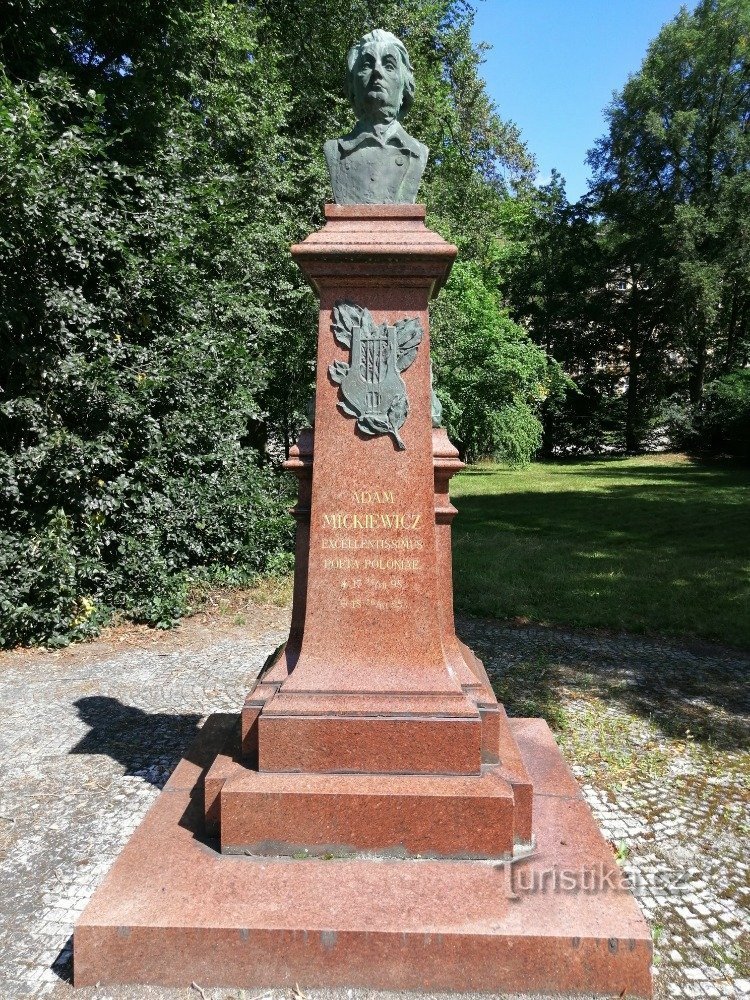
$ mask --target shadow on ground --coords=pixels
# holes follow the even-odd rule
[[[52,970],[58,978],[67,984],[73,985],[73,936],[71,935],[68,939],[51,966]]]
[[[734,487],[747,478],[748,468],[736,463],[718,461],[709,464],[701,461],[688,461],[677,465],[669,464],[660,465],[647,461],[641,463],[626,459],[619,462],[615,460],[605,463],[600,459],[592,459],[589,465],[586,460],[576,459],[571,461],[570,465],[575,464],[576,473],[600,479],[629,479],[643,479],[653,483],[671,481],[678,487],[695,487],[717,489],[725,487]],[[565,472],[567,463],[559,462],[560,473]]]
[[[104,696],[90,696],[79,699],[74,703],[80,717],[91,729],[71,750],[72,754],[94,754],[107,755],[124,767],[126,774],[140,777],[159,788],[163,787],[180,757],[195,739],[201,717],[197,714],[148,713],[136,707],[125,705],[115,698]]]
[[[201,777],[196,780],[195,770],[183,771],[181,780],[189,780],[192,785],[189,804],[178,823],[213,851],[220,849],[216,837],[206,833],[204,819],[203,777],[218,753],[231,742],[239,748],[239,715],[235,713],[212,713],[200,727],[203,716],[193,713],[181,714],[149,713],[108,696],[83,697],[74,703],[81,719],[92,728],[72,749],[70,753],[108,756],[125,768],[126,774],[143,778],[160,789],[164,787],[179,760],[200,768]],[[73,939],[71,935],[50,967],[59,979],[67,983],[73,982]]]
[[[707,483],[713,488],[737,486],[748,478],[748,467],[737,462],[718,460],[710,462],[698,459],[689,459],[679,463],[667,462],[663,464],[655,463],[652,455],[641,462],[626,456],[610,457],[599,456],[589,458],[573,457],[569,459],[545,460],[544,464],[549,475],[569,476],[572,472],[577,476],[589,476],[596,479],[619,478],[629,480],[631,486],[634,479],[642,479],[654,482],[670,480],[679,485],[706,487]],[[493,477],[501,479],[505,476],[512,481],[517,478],[518,469],[491,464],[479,464],[462,469],[461,479]]]
[[[748,470],[726,463],[636,461],[600,458],[547,464],[539,481],[529,489],[515,471],[483,465],[463,471],[454,501],[460,513],[454,525],[454,589],[457,610],[501,621],[546,623],[532,629],[539,640],[523,645],[531,650],[523,667],[507,666],[495,650],[488,650],[488,669],[495,661],[493,680],[513,715],[539,714],[558,727],[564,726],[563,698],[592,695],[605,707],[617,705],[658,725],[668,737],[693,738],[724,748],[748,744],[748,694],[750,614],[747,568],[750,557],[750,510],[747,504]],[[610,630],[566,643],[564,628]],[[711,642],[734,643],[737,648],[710,646]],[[658,636],[638,641],[638,631]]]

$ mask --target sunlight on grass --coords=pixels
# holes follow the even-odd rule
[[[750,642],[750,470],[695,462],[684,456],[661,455],[635,458],[609,458],[535,464],[522,471],[485,463],[469,468],[453,480],[452,495],[459,514],[454,523],[454,586],[457,611],[496,617],[700,637],[744,645]]]

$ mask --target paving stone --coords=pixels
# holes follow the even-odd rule
[[[599,824],[627,855],[621,862],[654,928],[657,960],[656,997],[750,996],[747,931],[750,872],[746,826],[750,758],[740,727],[747,725],[747,657],[710,646],[695,647],[625,635],[516,627],[476,620],[460,622],[461,637],[477,650],[496,682],[513,671],[520,680],[545,670],[534,701],[506,702],[510,714],[544,714],[552,724],[564,717],[557,735]],[[245,631],[217,622],[198,640],[185,641],[180,630],[165,636],[147,633],[138,646],[96,643],[65,651],[0,653],[0,758],[5,769],[0,794],[0,997],[4,1000],[52,995],[54,1000],[149,1000],[200,997],[199,990],[167,991],[152,987],[75,993],[70,985],[72,929],[77,918],[209,713],[238,710],[257,670],[287,632],[286,612],[262,613]],[[306,997],[360,1000],[386,995],[365,991],[312,991],[300,984]],[[204,990],[207,1000],[238,1000],[237,991]],[[291,991],[259,991],[256,996],[290,1000]]]
[[[749,939],[747,810],[750,769],[750,721],[747,679],[750,663],[747,656],[717,647],[689,649],[657,640],[533,627],[510,629],[497,623],[466,621],[462,637],[482,655],[491,676],[502,685],[504,675],[515,667],[544,663],[544,684],[536,691],[538,709],[553,726],[559,706],[564,710],[565,726],[557,735],[581,781],[583,793],[600,825],[617,845],[629,851],[625,868],[649,922],[662,930],[654,947],[665,982],[655,982],[655,996],[707,996],[726,985],[725,996],[739,996],[747,974]],[[608,774],[607,747],[594,767],[598,728],[623,736],[623,754],[632,756],[632,773]],[[700,730],[694,720],[695,699],[681,693],[702,684],[716,702],[707,701],[701,717],[706,730],[702,739],[685,739],[685,729]],[[590,744],[576,736],[576,722],[595,727]],[[649,754],[662,761],[653,775],[643,773]],[[571,697],[585,671],[588,697]],[[686,969],[700,970],[700,978],[692,981],[686,974]],[[505,703],[510,714],[516,714],[513,704]],[[725,965],[721,957],[728,954],[733,960]]]

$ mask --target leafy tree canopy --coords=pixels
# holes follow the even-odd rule
[[[639,71],[630,77],[607,111],[609,130],[588,156],[594,173],[592,190],[575,206],[569,203],[560,177],[538,190],[522,185],[519,197],[503,202],[498,281],[511,316],[575,378],[577,388],[544,405],[545,448],[572,451],[624,446],[633,451],[645,445],[654,427],[694,425],[700,416],[705,386],[726,372],[746,367],[750,359],[750,65],[750,0],[701,0],[692,13],[685,8],[657,34]],[[686,442],[682,431],[672,443]]]
[[[328,186],[321,143],[350,126],[342,85],[345,49],[364,31],[380,25],[405,37],[420,85],[410,127],[433,151],[423,190],[435,224],[459,244],[483,295],[493,294],[494,222],[511,187],[527,179],[534,166],[515,126],[502,121],[489,101],[478,73],[482,53],[470,43],[472,8],[461,0],[217,3],[212,0],[6,0],[0,39],[0,643],[61,642],[92,632],[117,608],[139,619],[167,625],[186,610],[190,584],[199,577],[237,581],[282,564],[290,543],[289,486],[269,459],[296,435],[313,381],[315,301],[289,256],[288,246],[319,226]],[[526,407],[524,456],[535,431],[529,365],[543,379],[544,358],[517,332],[508,333],[517,374],[504,376],[503,405]],[[450,390],[475,451],[482,443],[458,384]],[[435,337],[451,335],[436,321]]]
[[[707,376],[748,361],[750,312],[750,275],[748,250],[750,230],[750,0],[701,0],[692,14],[684,7],[674,20],[665,25],[650,47],[640,71],[632,76],[608,109],[609,132],[589,155],[595,176],[595,207],[609,223],[610,271],[627,279],[631,293],[621,303],[619,324],[629,341],[628,436],[631,447],[637,445],[636,417],[642,408],[639,398],[670,353],[682,357],[692,403],[699,404]]]

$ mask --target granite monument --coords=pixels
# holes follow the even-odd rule
[[[326,225],[290,251],[320,298],[314,421],[300,436],[285,467],[299,482],[293,607],[289,639],[265,665],[237,716],[212,716],[79,920],[74,939],[75,984],[147,983],[258,988],[304,986],[651,996],[651,937],[618,868],[543,719],[508,719],[478,658],[456,636],[453,611],[450,478],[463,467],[440,422],[431,388],[429,304],[448,277],[457,250],[425,225],[425,207],[414,203],[428,151],[399,124],[414,95],[414,77],[404,44],[387,32],[373,30],[352,47],[347,58],[349,89],[358,122],[350,135],[325,144],[335,203],[325,206]],[[543,882],[547,871],[597,870],[611,894],[537,892],[520,899],[509,874],[513,865],[526,867],[524,883]]]

